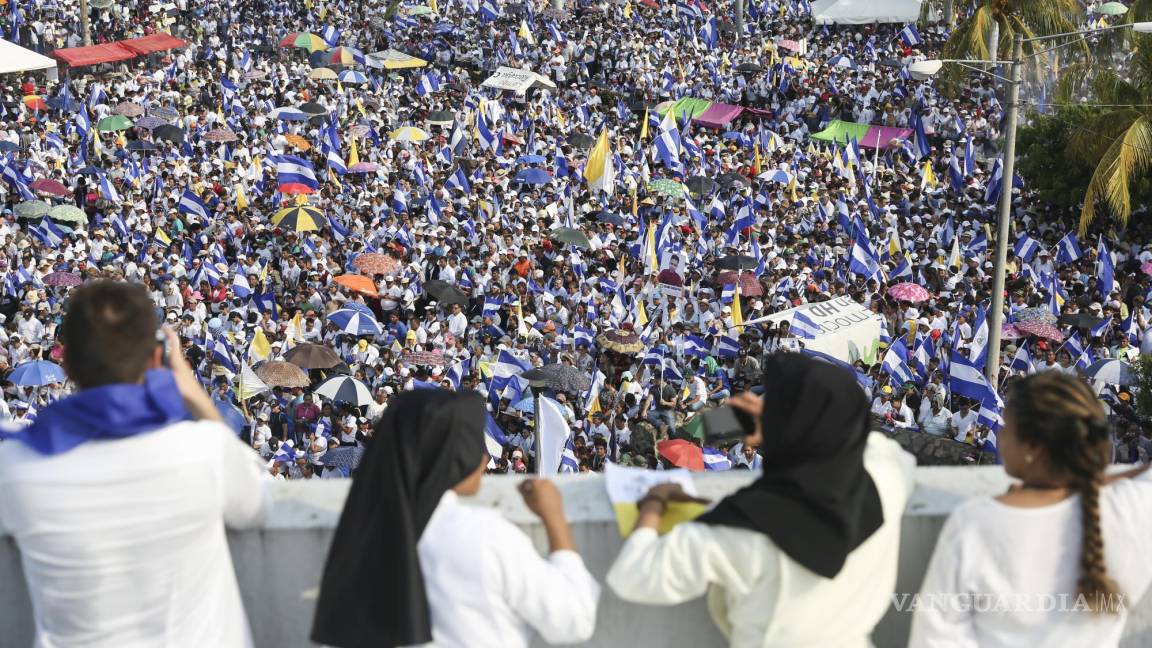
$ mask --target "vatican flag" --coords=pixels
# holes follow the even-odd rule
[[[252,362],[257,362],[268,359],[271,355],[271,346],[262,328],[258,328],[249,347],[249,360]]]
[[[243,184],[237,184],[235,187],[235,205],[238,210],[245,210],[249,208],[249,202],[245,193]]]
[[[535,45],[535,41],[531,31],[524,20],[522,18],[518,33],[518,37],[531,45]]]
[[[609,196],[613,196],[615,181],[615,172],[612,153],[609,147],[607,128],[601,132],[597,142],[590,152],[583,174],[588,183],[590,190],[594,191],[602,191]]]

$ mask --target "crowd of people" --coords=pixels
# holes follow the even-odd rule
[[[757,383],[763,357],[779,350],[804,352],[813,335],[791,320],[745,324],[796,307],[847,295],[883,320],[876,345],[850,358],[877,425],[921,431],[994,450],[1002,403],[996,391],[956,370],[1001,358],[1001,384],[1046,369],[1083,375],[1105,358],[1135,359],[1147,337],[1152,240],[1138,218],[1123,232],[1101,225],[1078,238],[1069,218],[1036,200],[1024,179],[1003,180],[996,149],[1004,113],[992,79],[975,75],[952,94],[907,73],[910,62],[936,56],[948,33],[941,25],[817,25],[805,0],[749,2],[744,34],[736,34],[729,2],[580,2],[564,11],[510,1],[241,3],[155,5],[131,0],[93,11],[91,32],[96,43],[169,31],[186,45],[122,62],[4,77],[0,125],[4,202],[0,344],[4,369],[61,358],[57,327],[70,289],[91,278],[142,282],[225,417],[265,458],[275,478],[347,477],[392,397],[415,388],[475,389],[487,397],[493,472],[531,472],[537,459],[533,387],[520,374],[534,367],[566,365],[583,378],[543,389],[573,430],[560,470],[600,470],[610,461],[659,468],[658,442],[691,427],[699,411]],[[79,45],[80,18],[69,4],[9,2],[3,33],[25,47],[45,53]],[[1005,346],[987,349],[996,198],[1013,192]],[[9,374],[0,413],[21,425],[70,387],[50,370]],[[1118,461],[1146,461],[1152,446],[1125,387],[1099,378],[1093,384],[1126,424],[1115,453]],[[888,143],[820,135],[840,122],[904,129]],[[753,447],[705,448],[709,469],[760,467]],[[523,93],[481,84],[504,66],[538,75]],[[698,121],[704,105],[739,108],[720,128]],[[908,282],[924,289],[921,296],[890,289]]]

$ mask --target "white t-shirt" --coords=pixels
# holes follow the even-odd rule
[[[1026,646],[1097,648],[1118,645],[1130,609],[1143,597],[1152,579],[1152,506],[1152,474],[1146,472],[1138,478],[1119,480],[1101,489],[1099,509],[1107,575],[1116,581],[1127,605],[1120,614],[1110,615],[1071,610],[1075,607],[1082,533],[1079,495],[1075,495],[1053,505],[1033,508],[1011,507],[990,497],[973,498],[954,510],[943,527],[920,592],[922,604],[915,609],[910,648],[937,646],[953,648],[1016,648]],[[1012,608],[1012,613],[990,611],[999,600]],[[966,599],[979,611],[958,610]],[[937,595],[930,600],[922,595]]]
[[[16,538],[35,613],[36,646],[84,646],[88,648],[131,648],[211,646],[245,648],[253,644],[225,535],[225,525],[236,528],[258,524],[268,506],[264,469],[258,455],[221,423],[182,422],[157,431],[123,439],[90,441],[62,454],[44,457],[20,442],[0,443],[0,524]]]

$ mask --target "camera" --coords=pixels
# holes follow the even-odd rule
[[[706,442],[710,444],[720,444],[740,441],[745,437],[755,432],[755,422],[750,414],[727,405],[704,411],[701,416]]]

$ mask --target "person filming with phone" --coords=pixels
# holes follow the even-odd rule
[[[242,528],[260,523],[267,504],[261,460],[227,426],[181,353],[177,335],[166,328],[158,339],[156,314],[147,289],[138,284],[98,281],[81,286],[71,294],[62,323],[63,367],[77,392],[48,406],[12,440],[0,444],[0,524],[13,534],[19,548],[35,614],[36,646],[84,646],[92,648],[135,646],[190,646],[247,647],[253,644],[225,535],[225,525]]]
[[[758,446],[763,474],[750,485],[725,498],[696,520],[678,525],[662,538],[656,532],[669,501],[688,499],[677,484],[660,484],[640,500],[638,523],[607,575],[607,584],[621,599],[642,604],[674,605],[708,593],[712,616],[733,647],[870,647],[870,633],[887,610],[896,580],[901,517],[912,488],[913,458],[883,434],[869,433],[867,400],[849,371],[796,353],[776,353],[763,363],[763,398],[745,391],[729,400],[730,413],[704,414],[704,425],[710,444],[734,427],[746,446]]]

